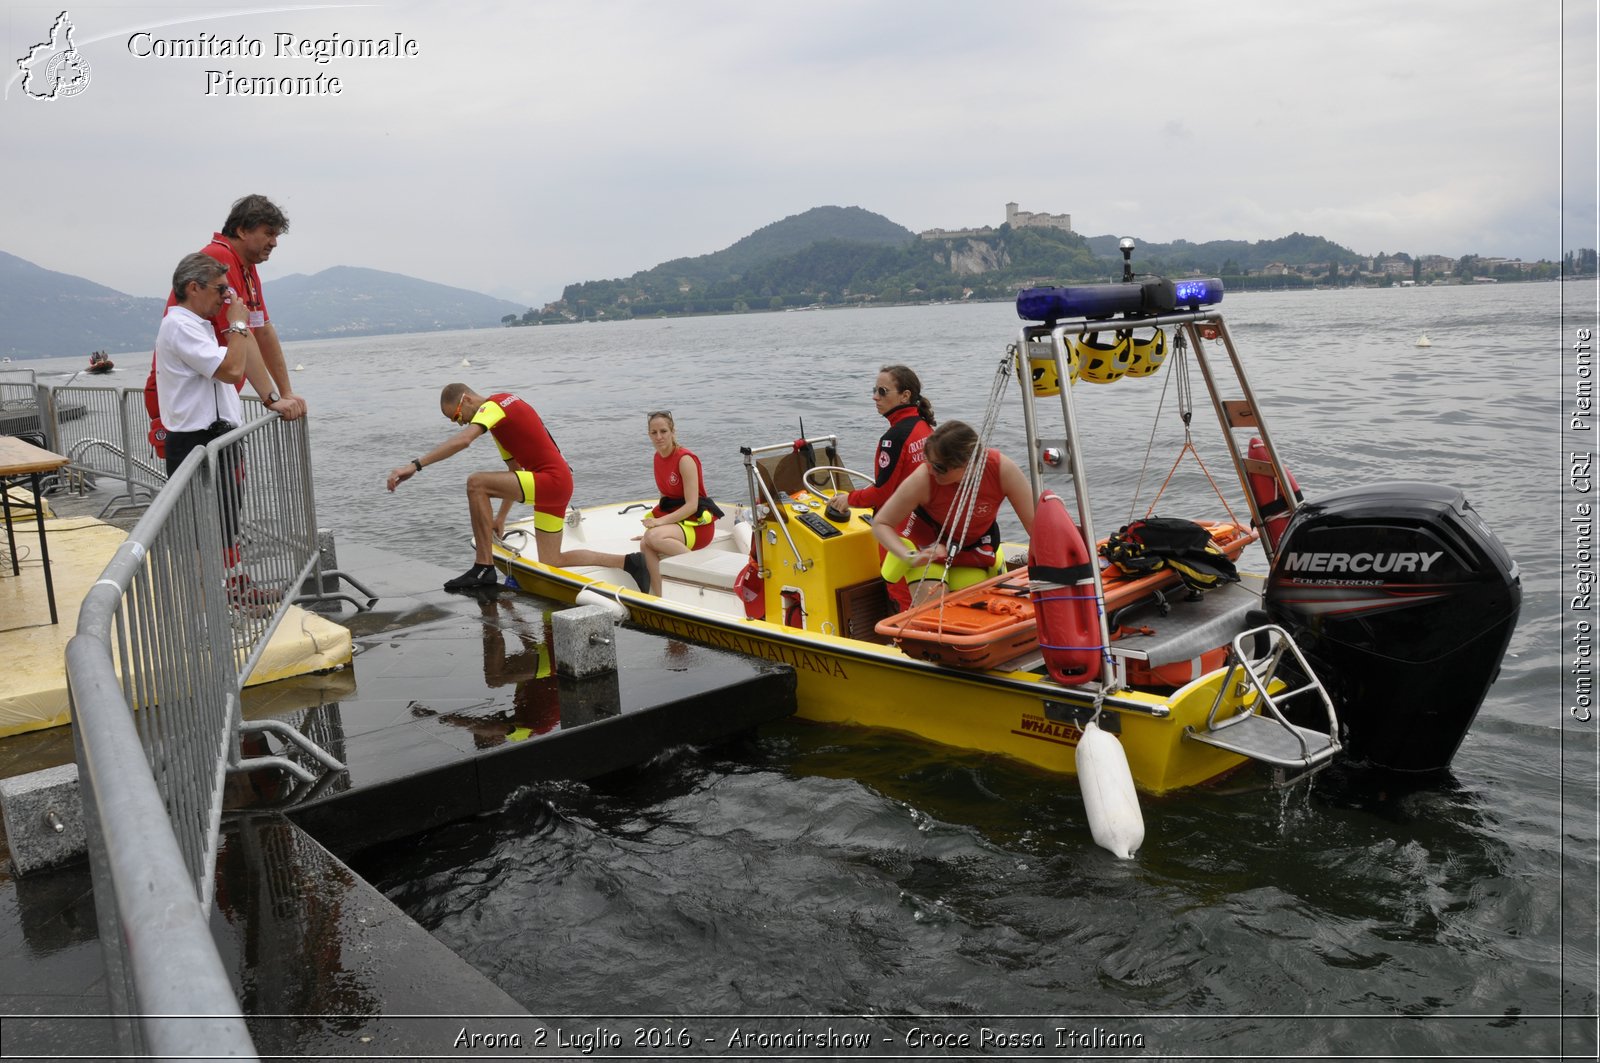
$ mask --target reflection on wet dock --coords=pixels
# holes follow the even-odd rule
[[[381,596],[373,612],[340,618],[352,630],[355,658],[349,670],[282,681],[246,691],[245,717],[283,719],[315,740],[349,767],[308,785],[273,771],[234,778],[227,798],[234,815],[219,855],[213,929],[260,1054],[368,1053],[407,1056],[447,1053],[461,1022],[405,1016],[489,1015],[530,1030],[538,1025],[514,1001],[430,936],[346,866],[338,856],[495,809],[520,788],[542,780],[584,780],[647,761],[674,746],[710,743],[794,711],[794,676],[788,668],[625,629],[615,631],[618,671],[577,679],[562,675],[553,650],[549,604],[508,589],[479,598],[440,592],[446,571],[353,544],[340,544],[340,563]],[[80,864],[16,878],[0,847],[0,1007],[8,1054],[106,1054],[113,1050],[109,1023],[92,1017],[107,1006],[87,866]],[[72,760],[69,729],[63,727],[0,740],[0,775],[21,774]]]

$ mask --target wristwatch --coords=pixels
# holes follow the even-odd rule
[[[280,394],[274,390],[269,392],[267,396],[264,400],[264,405],[271,407],[270,406],[280,401]]]
[[[224,334],[230,333],[234,333],[242,335],[249,335],[250,331],[248,327],[242,323],[236,322],[230,324],[223,330]]]

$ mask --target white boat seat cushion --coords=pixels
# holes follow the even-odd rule
[[[749,559],[746,554],[712,548],[661,558],[660,569],[663,580],[676,580],[730,591],[734,591],[735,581]]]

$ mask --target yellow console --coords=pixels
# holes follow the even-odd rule
[[[887,591],[881,578],[878,545],[870,529],[870,511],[856,510],[846,522],[831,520],[824,511],[825,499],[805,491],[778,497],[780,514],[764,516],[758,524],[765,574],[766,616],[769,621],[813,632],[876,640],[875,623],[890,612]]]

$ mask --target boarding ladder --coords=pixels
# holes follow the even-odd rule
[[[1203,729],[1186,728],[1185,737],[1281,768],[1307,773],[1324,767],[1341,748],[1336,711],[1328,694],[1287,631],[1269,623],[1243,632],[1232,640],[1224,676]],[[1327,716],[1327,732],[1289,722],[1285,708],[1303,702],[1311,704],[1310,716],[1319,702]]]
[[[1259,543],[1270,564],[1276,562],[1277,550],[1266,530],[1266,520],[1250,487],[1248,476],[1254,474],[1272,477],[1277,482],[1279,499],[1290,514],[1297,507],[1298,501],[1288,473],[1279,457],[1228,329],[1220,314],[1212,312],[1195,316],[1184,325],[1178,342],[1188,341],[1192,346],[1194,362],[1200,371],[1251,514],[1253,526],[1262,532]],[[1248,437],[1252,435],[1259,437],[1268,456],[1265,461],[1249,457]],[[1207,342],[1220,344],[1224,356],[1213,361],[1206,351]],[[1231,384],[1225,378],[1224,371],[1231,371]]]

